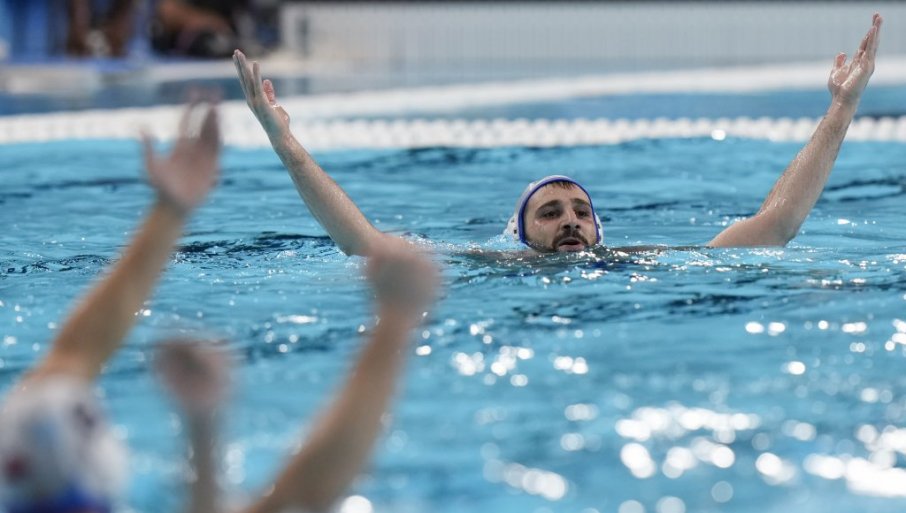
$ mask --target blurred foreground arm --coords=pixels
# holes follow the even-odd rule
[[[299,193],[309,210],[343,252],[348,255],[371,256],[373,246],[386,236],[373,226],[349,197],[329,175],[323,171],[290,131],[288,114],[277,103],[273,84],[268,80],[261,81],[258,62],[249,64],[244,54],[237,49],[234,54],[234,62],[248,105],[266,132],[274,149],[289,172]]]
[[[401,241],[388,237],[386,242],[374,247],[374,255],[368,263],[367,275],[376,295],[379,321],[335,400],[315,424],[311,437],[277,478],[272,492],[262,498],[244,513],[274,513],[284,511],[325,511],[334,503],[360,471],[367,460],[381,428],[381,419],[388,407],[405,358],[409,338],[434,298],[436,271],[429,260]]]
[[[874,70],[876,54],[879,42],[879,32],[883,19],[875,13],[871,28],[862,41],[852,60],[847,64],[845,54],[841,53],[836,58],[828,83],[832,98],[831,105],[811,139],[794,159],[774,186],[759,210],[754,216],[731,225],[707,244],[713,247],[769,246],[785,246],[798,232],[823,190],[849,126],[853,119],[861,96]]]
[[[148,137],[144,138],[145,163],[150,181],[157,191],[157,200],[122,257],[76,308],[62,327],[45,359],[38,365],[32,376],[63,372],[90,380],[96,377],[105,362],[119,347],[126,334],[135,322],[136,314],[150,293],[183,229],[187,217],[204,199],[217,179],[220,142],[217,111],[214,106],[202,107],[206,111],[195,135],[189,134],[194,105],[186,108],[178,137],[168,158],[161,158],[155,154]]]
[[[221,494],[217,482],[216,450],[218,425],[216,417],[223,404],[228,386],[228,364],[225,355],[208,344],[190,341],[170,341],[160,345],[156,361],[159,377],[180,407],[190,442],[190,461],[194,476],[190,491],[190,503],[186,513],[216,513],[221,511]]]

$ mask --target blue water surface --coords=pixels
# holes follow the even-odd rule
[[[315,156],[380,229],[430,242],[443,266],[443,297],[414,342],[391,428],[378,446],[373,464],[350,492],[364,495],[378,512],[846,512],[892,512],[906,509],[906,322],[906,144],[846,143],[825,193],[797,239],[786,249],[668,250],[624,257],[556,256],[527,261],[498,260],[468,254],[468,248],[494,248],[520,190],[531,178],[564,171],[585,183],[601,211],[607,244],[704,244],[736,218],[752,214],[800,145],[767,141],[693,139],[641,141],[597,147],[342,151]],[[185,476],[180,424],[154,382],[149,366],[155,341],[174,332],[224,337],[235,354],[236,388],[224,436],[223,463],[227,484],[250,496],[261,491],[345,374],[373,320],[361,273],[363,260],[342,255],[307,211],[272,151],[226,149],[221,185],[194,217],[153,298],[139,315],[138,325],[101,380],[112,418],[133,449],[130,506],[140,512],[178,510]],[[112,262],[154,197],[142,176],[137,144],[127,142],[62,142],[0,147],[2,232],[0,239],[0,384],[4,389],[39,357],[78,297]]]

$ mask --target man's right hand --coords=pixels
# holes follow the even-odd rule
[[[875,64],[875,58],[879,43],[879,31],[883,20],[879,14],[874,13],[872,26],[861,42],[859,47],[850,62],[846,63],[846,53],[840,53],[836,58],[828,82],[828,87],[835,102],[842,106],[855,108],[874,70]]]
[[[228,391],[229,379],[229,362],[226,354],[216,349],[209,343],[196,340],[181,340],[175,339],[160,343],[155,363],[160,380],[179,404],[185,414],[192,416],[211,416],[223,405]]]
[[[249,64],[245,55],[237,49],[232,57],[236,67],[240,83],[246,98],[248,105],[269,137],[274,137],[282,135],[289,130],[289,116],[283,108],[277,104],[275,90],[270,80],[261,81],[259,65],[256,61]]]

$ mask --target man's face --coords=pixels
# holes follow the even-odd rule
[[[587,195],[578,187],[572,184],[561,182],[547,185],[538,190],[530,199],[525,209],[523,220],[526,240],[533,249],[545,252],[572,252],[585,250],[594,244],[597,238],[594,214]]]

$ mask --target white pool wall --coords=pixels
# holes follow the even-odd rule
[[[878,10],[886,19],[881,52],[888,55],[906,55],[906,3],[886,1],[727,1],[517,2],[444,1],[440,2],[314,2],[285,3],[281,15],[281,36],[287,49],[312,61],[357,63],[361,67],[388,68],[400,73],[457,70],[462,73],[487,69],[552,70],[600,66],[600,71],[783,63],[827,59],[841,51],[851,54],[870,25],[872,13]]]

